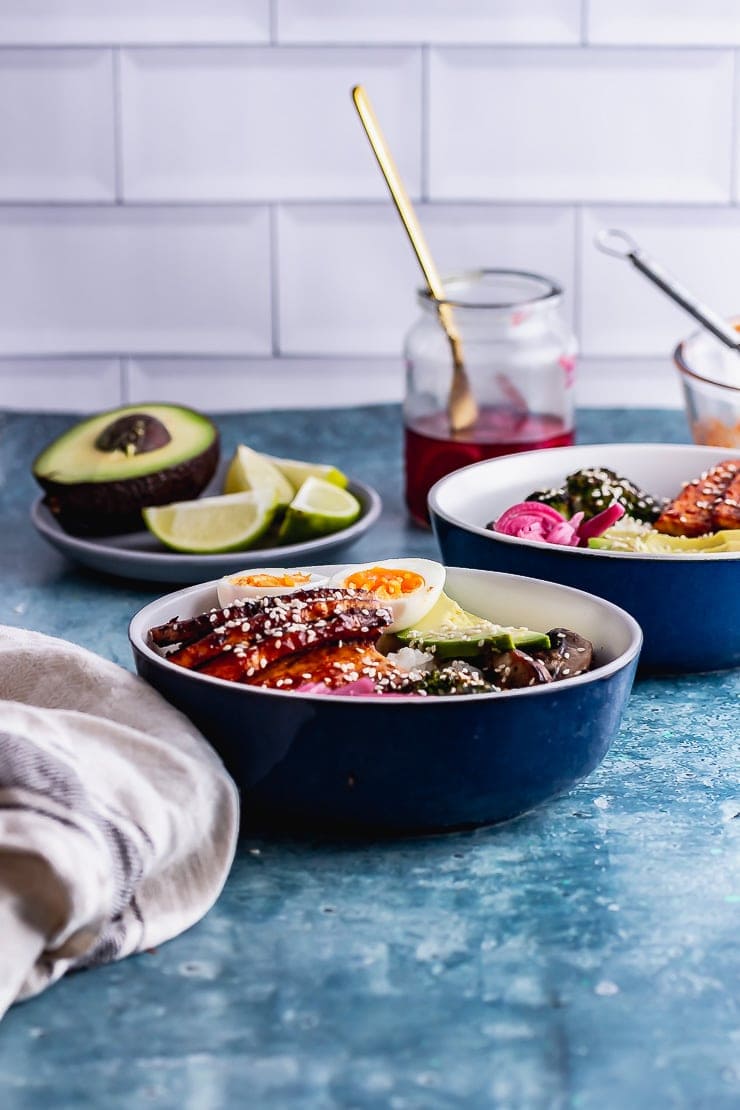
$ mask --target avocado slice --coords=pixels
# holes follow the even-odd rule
[[[548,634],[526,628],[511,628],[510,631],[515,648],[522,651],[531,652],[543,650],[548,651],[551,647],[551,640]]]
[[[211,420],[197,411],[176,404],[157,403],[123,406],[94,415],[79,422],[60,435],[38,454],[32,465],[33,476],[45,492],[48,507],[67,531],[85,535],[99,535],[119,533],[142,527],[141,508],[196,498],[212,478],[219,460],[220,448],[219,432]]]
[[[412,628],[399,631],[396,636],[403,644],[433,653],[439,658],[474,658],[487,653],[508,651],[518,648],[528,651],[550,647],[550,640],[546,634],[527,629],[498,625],[465,610],[455,601],[443,592],[431,610]]]

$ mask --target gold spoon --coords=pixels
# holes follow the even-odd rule
[[[460,336],[455,326],[451,305],[446,301],[445,290],[411,202],[380,127],[364,87],[359,84],[352,89],[353,101],[392,198],[424,275],[430,293],[437,304],[438,316],[449,342],[452,354],[453,372],[447,404],[448,417],[452,432],[465,430],[475,423],[478,417],[478,409],[465,369]]]

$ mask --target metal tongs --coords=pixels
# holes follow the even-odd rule
[[[615,257],[629,260],[635,267],[730,349],[740,353],[740,335],[736,329],[682,286],[647,254],[639,248],[638,244],[626,232],[615,229],[605,229],[598,232],[595,237],[595,245],[603,252]]]

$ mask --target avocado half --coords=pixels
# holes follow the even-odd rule
[[[40,452],[32,464],[32,474],[45,492],[45,502],[65,530],[82,535],[99,535],[121,533],[142,527],[141,508],[198,497],[213,476],[220,456],[219,431],[210,419],[192,409],[172,404],[159,403],[119,407],[90,417],[72,426]]]

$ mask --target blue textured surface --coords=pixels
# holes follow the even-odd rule
[[[528,817],[498,828],[381,844],[246,837],[220,902],[201,924],[161,949],[97,971],[68,977],[41,997],[12,1010],[0,1027],[0,1105],[4,1108],[234,1107],[426,1110],[458,1106],[516,1108],[733,1108],[740,1105],[740,673],[731,672],[637,681],[620,734],[601,766],[570,793]],[[33,454],[70,421],[60,416],[0,415],[0,621],[65,636],[131,668],[126,629],[130,615],[162,589],[77,571],[37,537],[26,518],[35,491],[27,469]],[[393,406],[305,414],[254,414],[219,418],[226,452],[240,439],[277,454],[331,459],[380,490],[386,505],[381,522],[351,553],[360,560],[395,554],[436,555],[432,534],[407,527],[402,502],[400,416]],[[687,439],[680,412],[589,410],[578,414],[581,442]]]

